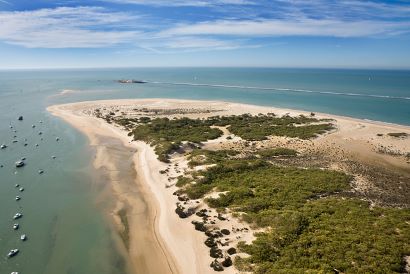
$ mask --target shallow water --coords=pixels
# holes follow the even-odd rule
[[[410,125],[410,93],[410,71],[318,70],[263,69],[152,69],[83,70],[35,71],[0,71],[0,142],[9,146],[0,152],[0,181],[0,274],[15,271],[22,273],[122,273],[124,261],[117,248],[111,225],[107,223],[105,212],[111,206],[106,181],[92,167],[93,152],[89,147],[85,137],[66,123],[52,116],[45,110],[47,105],[87,100],[122,98],[173,98],[223,100],[324,112]],[[21,227],[17,232],[12,229],[12,217],[17,211],[25,214],[19,222]],[[146,84],[117,84],[115,79],[143,79],[151,82]],[[27,166],[17,170],[13,163],[22,157],[27,157]],[[22,251],[15,258],[7,259],[6,254],[12,248],[18,248]],[[21,242],[18,236],[25,232],[28,237],[27,242]],[[26,190],[21,194],[14,186],[18,182]],[[19,203],[14,200],[19,193],[23,198]],[[19,115],[24,115],[24,121],[16,121]],[[44,175],[37,174],[40,168],[45,170]],[[64,90],[72,90],[64,95],[59,94]],[[14,134],[18,142],[12,143]],[[188,83],[188,85],[178,85],[174,83]],[[28,145],[24,146],[25,137]]]

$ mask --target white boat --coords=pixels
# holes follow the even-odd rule
[[[21,240],[24,241],[28,238],[27,237],[25,234],[22,234],[20,237]]]
[[[32,128],[35,128],[35,125],[32,125]]]
[[[24,190],[24,188],[22,187],[18,189],[20,190],[18,191],[23,192]]]
[[[4,149],[8,147],[4,144],[3,143],[0,147],[2,149]]]
[[[41,169],[39,170],[38,171],[39,174],[43,174],[44,172],[45,171]]]
[[[15,164],[16,167],[22,167],[26,164],[22,161],[17,161]]]
[[[14,219],[16,220],[17,219],[21,218],[23,215],[20,213],[16,213],[13,218]]]
[[[19,274],[19,272],[11,272],[11,274]]]
[[[14,249],[10,250],[10,251],[7,256],[9,257],[9,258],[14,256],[18,254],[19,250],[17,249]]]
[[[13,229],[16,230],[19,228],[19,224],[15,223],[13,226]]]
[[[16,196],[15,200],[17,201],[21,200],[21,197],[20,196]]]
[[[21,185],[17,184],[15,186],[16,188],[20,186]]]

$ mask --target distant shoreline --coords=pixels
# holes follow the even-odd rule
[[[137,150],[133,158],[137,175],[136,184],[144,189],[144,197],[153,208],[153,213],[149,218],[153,225],[152,231],[136,231],[131,220],[130,225],[130,253],[131,261],[135,258],[137,250],[146,244],[132,237],[132,233],[142,233],[154,240],[156,247],[142,255],[142,260],[134,260],[135,270],[145,266],[147,273],[197,273],[215,273],[209,266],[209,252],[203,244],[204,240],[203,236],[195,231],[189,221],[178,218],[174,211],[176,198],[171,194],[176,188],[167,186],[171,177],[160,172],[168,167],[166,163],[159,162],[152,148],[143,142],[134,142],[121,127],[108,124],[104,120],[94,117],[91,110],[96,108],[119,109],[125,113],[135,107],[152,109],[181,110],[181,115],[177,111],[173,116],[184,117],[183,112],[191,112],[190,117],[195,118],[216,115],[236,115],[244,113],[256,114],[273,112],[277,115],[310,115],[310,112],[215,101],[201,101],[164,99],[128,99],[92,101],[50,106],[47,111],[63,119],[82,132],[89,138],[91,146],[96,146],[101,151],[94,164],[97,166],[102,164],[110,165],[110,156],[99,143],[98,136],[103,136],[120,139],[124,146]],[[332,119],[336,121],[337,131],[325,138],[349,149],[350,143],[358,144],[366,157],[378,157],[390,165],[409,168],[406,164],[392,156],[376,153],[374,149],[380,147],[394,147],[395,151],[406,153],[409,147],[409,137],[404,141],[398,138],[390,137],[386,134],[403,132],[410,135],[410,127],[406,126],[319,113],[314,113],[315,117]],[[138,205],[132,202],[133,197],[130,193],[126,199],[132,210],[137,210]],[[234,273],[233,267],[225,269],[224,273]],[[210,144],[225,141],[221,140],[210,141]],[[300,144],[302,148],[310,143],[309,142]],[[177,159],[175,163],[183,164],[182,160]],[[252,240],[251,234],[243,236]],[[204,112],[190,111],[196,109]],[[157,269],[148,268],[148,265]]]

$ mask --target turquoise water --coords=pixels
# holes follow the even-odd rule
[[[410,125],[410,71],[327,70],[285,69],[170,68],[166,69],[155,68],[142,69],[61,70],[49,71],[0,71],[0,144],[5,142],[9,147],[0,151],[0,164],[5,165],[0,170],[0,274],[15,271],[23,273],[123,273],[124,260],[118,251],[112,229],[107,222],[104,209],[110,206],[107,197],[107,184],[92,167],[93,152],[88,147],[86,138],[67,124],[48,114],[45,109],[48,105],[86,100],[125,98],[174,98],[222,100],[323,112],[401,124]],[[12,217],[17,211],[25,214],[19,222],[21,227],[17,232],[12,229]],[[117,84],[115,79],[145,79],[148,84]],[[13,163],[22,157],[27,157],[27,166],[17,170]],[[8,260],[5,255],[12,248],[20,248],[20,255]],[[66,88],[76,92],[61,96],[57,95]],[[20,194],[14,186],[18,182],[26,190]],[[22,243],[18,237],[23,233],[27,233],[28,241]],[[19,194],[23,197],[19,203],[13,199]],[[16,121],[19,115],[24,115],[24,121]],[[45,174],[38,174],[38,169],[45,169]],[[17,133],[9,128],[10,122]],[[18,142],[12,143],[14,134]],[[25,137],[28,145],[24,146]]]

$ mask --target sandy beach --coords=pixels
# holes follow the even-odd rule
[[[215,273],[210,266],[209,249],[204,245],[205,235],[196,231],[191,223],[192,218],[180,219],[175,212],[175,204],[179,201],[173,193],[177,190],[174,179],[188,170],[186,157],[181,154],[172,155],[170,165],[159,161],[152,147],[145,143],[133,141],[124,129],[117,125],[107,123],[93,115],[95,109],[101,109],[107,112],[114,111],[128,117],[134,117],[142,112],[152,116],[203,118],[219,115],[259,114],[274,113],[279,116],[287,114],[294,116],[303,114],[309,116],[311,113],[301,111],[215,101],[200,101],[161,99],[129,99],[96,101],[50,106],[47,111],[64,120],[87,136],[91,146],[96,149],[95,168],[107,170],[110,177],[112,190],[116,198],[116,207],[112,212],[113,220],[117,224],[119,233],[123,233],[132,267],[140,273]],[[329,167],[338,170],[354,172],[351,163],[367,163],[373,167],[394,170],[399,176],[410,177],[410,127],[319,113],[315,113],[315,117],[332,119],[337,129],[312,140],[301,140],[283,137],[272,137],[265,141],[254,142],[253,147],[273,147],[284,146],[296,149],[302,153],[325,155],[335,161],[329,162]],[[228,214],[226,220],[215,220],[215,225],[220,228],[247,228],[230,235],[229,242],[233,247],[240,240],[248,242],[253,240],[253,229]],[[217,139],[203,143],[204,147],[209,149],[232,148],[245,150],[245,144],[240,138],[229,133],[226,128],[222,128],[224,135]],[[122,159],[114,159],[113,152],[116,148],[128,156],[134,169],[132,174],[133,182],[126,185],[118,175],[116,163]],[[356,177],[354,190],[365,193],[370,201],[377,203],[378,193],[366,178]],[[403,185],[403,197],[399,197],[397,204],[406,200],[407,185]],[[391,137],[388,133],[407,133],[407,137]],[[239,273],[233,267],[225,268],[224,273]],[[198,201],[198,207],[207,208],[202,201]],[[165,168],[170,171],[164,173]],[[117,153],[117,158],[122,156]]]

